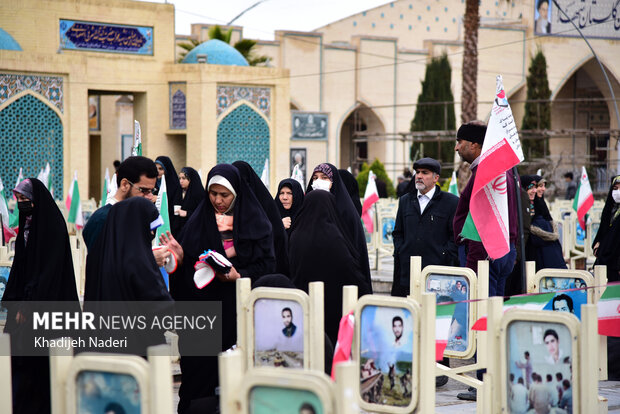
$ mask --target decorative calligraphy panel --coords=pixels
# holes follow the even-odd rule
[[[584,0],[580,1],[566,0],[557,0],[560,7],[564,12],[563,14],[553,2],[549,2],[549,13],[544,13],[544,5],[541,5],[541,0],[534,2],[538,7],[535,11],[535,34],[547,34],[557,36],[580,37],[579,33],[574,29],[572,20],[587,37],[592,38],[620,39],[620,2],[616,0]],[[544,15],[540,18],[540,7],[543,13],[547,15],[547,20]]]
[[[267,88],[230,86],[217,86],[217,115],[218,117],[223,114],[226,110],[228,108],[238,101],[245,100],[252,103],[270,120],[270,114],[271,100],[270,102],[271,89]]]
[[[10,191],[17,179],[21,167],[24,177],[36,177],[48,161],[51,167],[52,185],[55,198],[62,198],[63,192],[63,127],[60,119],[54,110],[33,95],[27,94],[9,105],[0,112],[0,174],[5,186],[5,196],[11,197]]]
[[[186,82],[171,82],[169,85],[169,119],[170,129],[186,129]]]
[[[328,136],[328,115],[323,113],[313,112],[306,112],[292,111],[292,139],[302,139],[323,140],[327,140]]]
[[[90,22],[85,22],[61,19],[59,24],[60,34],[60,45],[62,49],[95,51],[144,55],[153,55],[153,27],[137,26],[128,26]]]
[[[63,77],[25,75],[20,75],[0,73],[0,105],[13,96],[25,90],[29,89],[40,94],[48,100],[62,112],[64,111],[63,104]]]
[[[269,156],[270,142],[270,134],[269,127],[264,119],[248,105],[241,105],[225,116],[218,126],[217,133],[217,163],[231,163],[238,160],[243,160],[250,164],[255,171],[260,175],[264,167],[265,161]]]

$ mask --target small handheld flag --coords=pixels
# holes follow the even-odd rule
[[[132,156],[142,156],[141,130],[140,123],[136,120],[134,120],[134,142],[132,150]]]

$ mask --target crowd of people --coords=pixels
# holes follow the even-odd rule
[[[235,279],[248,276],[256,286],[262,280],[281,280],[307,292],[309,282],[324,281],[326,348],[335,346],[342,307],[342,286],[356,284],[360,296],[373,292],[357,182],[349,172],[323,162],[314,168],[305,191],[297,181],[287,178],[280,181],[274,199],[249,164],[243,161],[216,165],[209,171],[204,187],[197,170],[185,166],[178,173],[169,157],[161,156],[155,160],[135,155],[119,164],[116,175],[118,190],[89,219],[82,234],[88,250],[84,302],[109,301],[220,301],[222,305],[223,331],[221,349],[226,350],[236,343]],[[416,161],[410,183],[404,179],[398,186],[400,200],[393,234],[395,263],[392,296],[409,295],[409,256],[421,255],[423,265],[460,265],[476,270],[478,261],[488,257],[482,243],[460,237],[469,211],[469,202],[486,131],[485,124],[475,121],[460,126],[456,140],[456,152],[471,165],[471,177],[460,198],[441,190],[438,183],[442,165],[429,157]],[[36,178],[25,179],[15,189],[20,217],[14,262],[2,301],[78,301],[69,238],[64,218],[46,187]],[[537,176],[521,176],[522,191],[526,192],[529,239],[525,252],[518,252],[536,261],[538,267],[565,267],[555,227],[544,199],[544,180]],[[182,377],[178,413],[194,412],[214,403],[218,382],[217,357],[182,356],[189,337],[179,336]],[[49,367],[47,359],[13,357],[14,413],[49,412]],[[617,281],[620,267],[620,175],[612,181],[595,244],[598,264],[607,264],[610,281]],[[517,252],[517,182],[511,170],[507,172],[509,208],[510,253],[489,263],[489,296],[504,296],[506,281],[512,276]],[[227,273],[217,272],[212,283],[201,287],[195,282],[195,264],[207,249],[223,255],[232,265]],[[152,249],[152,242],[162,221],[154,202],[164,176],[171,231],[159,237],[160,249]],[[16,335],[25,319],[18,309],[10,308],[5,331]],[[178,267],[171,275],[168,290],[159,269],[174,254]],[[30,398],[35,389],[41,398]]]

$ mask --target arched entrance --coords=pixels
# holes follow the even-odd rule
[[[217,134],[217,163],[231,163],[238,160],[243,160],[252,166],[257,174],[261,174],[265,164],[265,160],[269,158],[270,144],[270,133],[268,124],[259,113],[246,104],[242,104],[226,115],[218,125]]]
[[[61,199],[63,195],[63,126],[60,118],[56,112],[42,100],[32,94],[27,93],[13,102],[0,111],[0,177],[4,180],[5,196],[11,197],[10,191],[17,179],[21,167],[24,178],[36,177],[48,162],[51,168],[51,189],[55,198]]]
[[[383,137],[385,136],[385,129],[383,124],[379,118],[372,109],[365,105],[361,104],[357,106],[343,122],[340,133],[340,168],[346,168],[350,167],[355,175],[358,172],[364,162],[371,162],[376,158],[384,162],[385,149]]]
[[[552,107],[552,129],[571,131],[566,134],[560,134],[559,138],[550,140],[550,154],[559,161],[560,174],[570,170],[578,175],[582,165],[586,166],[593,191],[598,192],[607,192],[610,177],[618,173],[618,153],[616,147],[616,139],[610,138],[610,128],[618,128],[615,121],[615,113],[607,84],[597,62],[591,59],[574,72],[554,95]],[[606,68],[616,95],[620,94],[620,86],[610,70]]]

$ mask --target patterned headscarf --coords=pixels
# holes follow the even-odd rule
[[[323,173],[333,182],[333,173],[329,165],[325,163],[321,163],[314,169],[313,173],[319,171]]]

